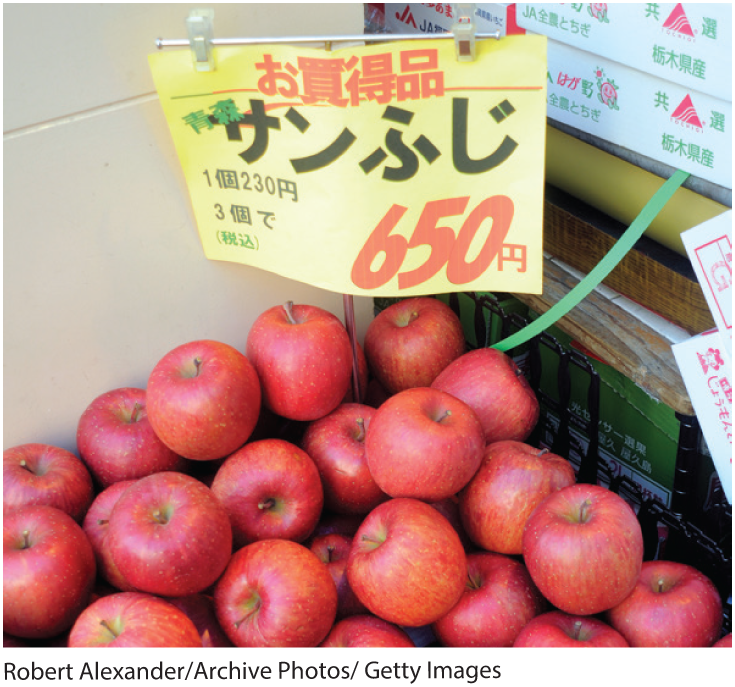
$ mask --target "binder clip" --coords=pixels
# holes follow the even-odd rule
[[[211,41],[213,37],[213,27],[214,9],[197,9],[191,10],[186,22],[193,63],[195,71],[215,71]]]
[[[454,38],[457,61],[463,62],[475,60],[475,24],[473,18],[475,11],[475,3],[456,3],[457,20],[452,27],[452,33]]]

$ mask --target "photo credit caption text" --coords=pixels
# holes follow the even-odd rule
[[[250,680],[297,681],[325,680],[332,681],[376,680],[401,682],[407,684],[420,684],[428,680],[453,680],[473,684],[502,677],[500,665],[477,664],[473,665],[453,664],[430,661],[418,663],[403,661],[389,662],[373,660],[359,660],[349,663],[279,661],[272,664],[257,664],[233,661],[214,663],[210,661],[194,661],[178,664],[159,661],[144,665],[105,665],[98,661],[85,661],[77,665],[71,663],[52,665],[33,660],[28,663],[4,661],[3,682],[50,681],[84,681],[88,680],[123,681],[155,680],[164,681],[210,680],[215,681],[246,681]]]

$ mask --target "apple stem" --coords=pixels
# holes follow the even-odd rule
[[[468,580],[467,587],[471,589],[475,589],[476,590],[481,588],[481,584],[480,584],[479,580],[478,580],[474,578],[468,572]]]
[[[167,524],[168,522],[168,518],[158,509],[156,509],[152,514],[154,519],[161,524]]]
[[[28,465],[25,459],[21,459],[19,465],[20,463],[21,468],[33,474],[34,474],[30,467]]]
[[[257,612],[260,607],[260,600],[258,600],[248,612],[234,624],[237,630],[241,624],[250,617]]]
[[[107,622],[107,621],[103,619],[103,620],[100,621],[100,625],[104,627],[115,639],[119,636],[118,635],[110,626]]]
[[[98,519],[97,522],[98,525],[104,525],[108,524],[109,520],[105,519]]]
[[[138,402],[135,402],[134,406],[131,412],[130,420],[131,424],[137,422],[141,406]],[[197,366],[197,373],[198,371],[198,364]],[[195,362],[196,365],[196,359]]]
[[[580,508],[580,512],[579,519],[581,523],[587,523],[589,516],[588,510],[591,505],[591,501],[587,498],[582,504]]]
[[[538,452],[537,457],[540,457],[550,452],[548,448],[543,448]]]
[[[277,504],[274,498],[270,497],[258,503],[258,508],[262,510],[268,510],[272,508]]]
[[[451,410],[446,410],[443,415],[436,420],[437,423],[440,423],[448,417],[452,415]]]
[[[661,577],[658,581],[658,591],[659,593],[663,592],[665,583],[663,579]]]
[[[358,435],[354,438],[359,442],[364,442],[366,434],[364,424],[364,419],[360,417],[355,420],[359,428]]]
[[[193,361],[196,369],[196,373],[195,376],[199,375],[202,362],[201,358],[197,356]]]
[[[573,637],[575,640],[579,640],[581,630],[582,626],[582,621],[580,620],[576,620],[574,624]]]
[[[30,541],[29,537],[30,535],[29,530],[25,530],[22,532],[23,540],[23,544],[22,549],[26,549],[30,548]]]
[[[290,324],[298,324],[293,315],[293,301],[287,301],[283,306]]]

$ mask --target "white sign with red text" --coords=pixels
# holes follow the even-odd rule
[[[703,291],[709,307],[723,340],[728,356],[732,358],[732,210],[728,211],[682,233],[681,238]]]
[[[729,356],[725,352],[724,341],[718,329],[712,329],[671,347],[683,378],[704,437],[710,452],[722,486],[729,503],[732,502],[732,368]]]

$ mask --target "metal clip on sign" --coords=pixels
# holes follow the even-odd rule
[[[480,39],[502,39],[500,30],[490,33],[476,33],[474,21],[475,3],[458,3],[458,22],[453,25],[452,32],[429,34],[420,33],[404,34],[370,34],[336,35],[215,38],[213,30],[214,9],[193,9],[186,20],[188,35],[188,39],[172,39],[156,38],[157,49],[190,47],[195,71],[212,71],[216,69],[213,51],[213,47],[274,44],[324,43],[327,49],[331,49],[332,44],[338,42],[357,42],[372,43],[402,41],[414,41],[454,39],[456,44],[458,61],[473,61],[475,57],[475,42]]]
[[[458,15],[456,23],[452,27],[452,34],[454,38],[457,60],[460,62],[475,61],[475,25],[473,19],[475,11],[475,3],[457,3],[457,11]]]
[[[197,71],[214,71],[215,69],[212,47],[214,9],[196,9],[191,11],[186,21],[194,68]]]

